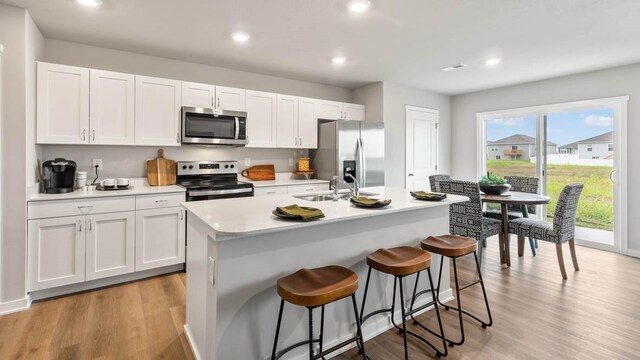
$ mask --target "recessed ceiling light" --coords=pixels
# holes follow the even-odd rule
[[[461,63],[453,65],[441,69],[441,70],[446,72],[455,70],[466,67],[468,65]]]
[[[246,33],[242,32],[236,32],[232,34],[232,38],[237,42],[241,42],[242,43],[246,42],[250,39],[250,35]]]
[[[76,0],[78,3],[86,6],[93,7],[98,7],[102,4],[102,0]]]
[[[358,13],[365,11],[369,8],[371,4],[370,1],[366,0],[353,0],[348,3],[348,9],[353,12]]]
[[[485,64],[491,66],[499,64],[501,62],[501,58],[492,58],[485,61]]]
[[[338,65],[344,64],[346,62],[346,58],[342,56],[337,56],[332,58],[332,63]]]

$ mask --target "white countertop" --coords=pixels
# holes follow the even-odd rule
[[[276,173],[276,180],[258,181],[253,181],[246,178],[240,175],[240,180],[253,184],[256,188],[260,187],[279,186],[296,185],[319,184],[327,184],[330,182],[327,180],[313,179],[308,180],[304,179],[301,175],[295,175],[291,173]]]
[[[178,185],[160,186],[149,186],[146,178],[131,178],[130,181],[131,188],[126,190],[103,191],[93,190],[89,191],[77,190],[71,193],[59,194],[47,194],[37,193],[37,188],[32,192],[28,200],[29,202],[40,201],[63,200],[75,199],[94,198],[120,196],[129,196],[155,194],[186,192],[186,189]]]
[[[193,216],[200,218],[218,234],[223,235],[218,240],[223,240],[231,238],[323,224],[350,219],[369,217],[428,208],[448,206],[452,203],[466,201],[466,197],[451,195],[445,201],[435,202],[417,200],[410,196],[409,191],[403,188],[385,187],[362,188],[363,191],[379,194],[376,198],[393,200],[390,205],[381,209],[372,209],[358,208],[351,204],[348,200],[312,202],[296,198],[291,195],[280,194],[255,197],[237,198],[183,203],[182,206]],[[308,222],[289,221],[278,218],[271,213],[277,206],[286,206],[291,204],[319,208],[326,214],[324,218]]]

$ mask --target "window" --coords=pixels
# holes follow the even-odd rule
[[[513,145],[512,148],[512,150],[518,150],[518,146],[517,145]]]
[[[497,152],[499,151],[499,147],[497,146],[490,146],[489,151],[493,152]]]
[[[608,151],[612,152],[613,150],[613,144],[611,143],[612,144],[608,144]]]
[[[496,160],[500,160],[501,159],[500,155],[496,155]]]
[[[592,144],[588,144],[587,146],[587,150],[588,152],[592,152],[593,150],[593,146]]]

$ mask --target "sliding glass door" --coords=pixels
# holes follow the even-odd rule
[[[549,205],[539,207],[535,217],[552,223],[558,197],[565,185],[575,182],[585,184],[577,212],[576,242],[585,245],[615,251],[620,251],[623,227],[621,216],[625,216],[626,200],[622,195],[623,191],[620,179],[624,157],[619,153],[622,128],[621,116],[626,117],[626,101],[615,101],[608,99],[567,104],[553,105],[478,114],[480,142],[478,176],[490,172],[503,176],[513,175],[534,176],[540,179],[540,193],[548,195],[552,200]],[[626,150],[626,141],[622,144]]]

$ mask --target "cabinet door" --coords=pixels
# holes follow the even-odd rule
[[[86,216],[86,280],[92,280],[134,272],[135,230],[135,211],[121,212]]]
[[[237,111],[246,111],[246,90],[242,89],[226,87],[216,86],[216,104],[215,108],[224,110]]]
[[[318,119],[335,120],[344,119],[343,104],[339,102],[320,100],[318,103]]]
[[[28,291],[39,290],[81,282],[85,280],[85,216],[72,216],[67,217],[33,220],[28,220]]]
[[[214,108],[215,90],[215,86],[211,85],[187,82],[182,82],[182,106],[186,106],[204,108]]]
[[[298,147],[302,148],[313,149],[317,149],[318,133],[317,100],[308,98],[299,98],[298,137],[299,138]]]
[[[185,214],[183,209],[175,207],[173,208],[151,209],[136,212],[136,260],[135,269],[138,271],[182,263],[185,263]]]
[[[277,147],[284,148],[293,148],[298,146],[298,98],[294,96],[283,95],[277,94]]]
[[[135,79],[134,75],[97,70],[90,70],[90,143],[95,144],[126,145],[134,144],[134,98]]]
[[[344,106],[344,110],[345,118],[346,120],[359,121],[364,121],[365,119],[365,106],[363,105],[357,104],[353,104],[345,103]]]
[[[249,141],[247,147],[256,147],[267,148],[276,146],[277,112],[277,98],[276,94],[272,93],[253,91],[246,91],[246,98],[247,122],[247,133]]]
[[[87,144],[89,140],[89,69],[38,62],[37,67],[37,143],[44,144]]]
[[[180,111],[182,99],[181,98],[181,82],[179,81],[141,76],[136,76],[135,101],[135,145],[142,145],[167,146],[180,146]]]

